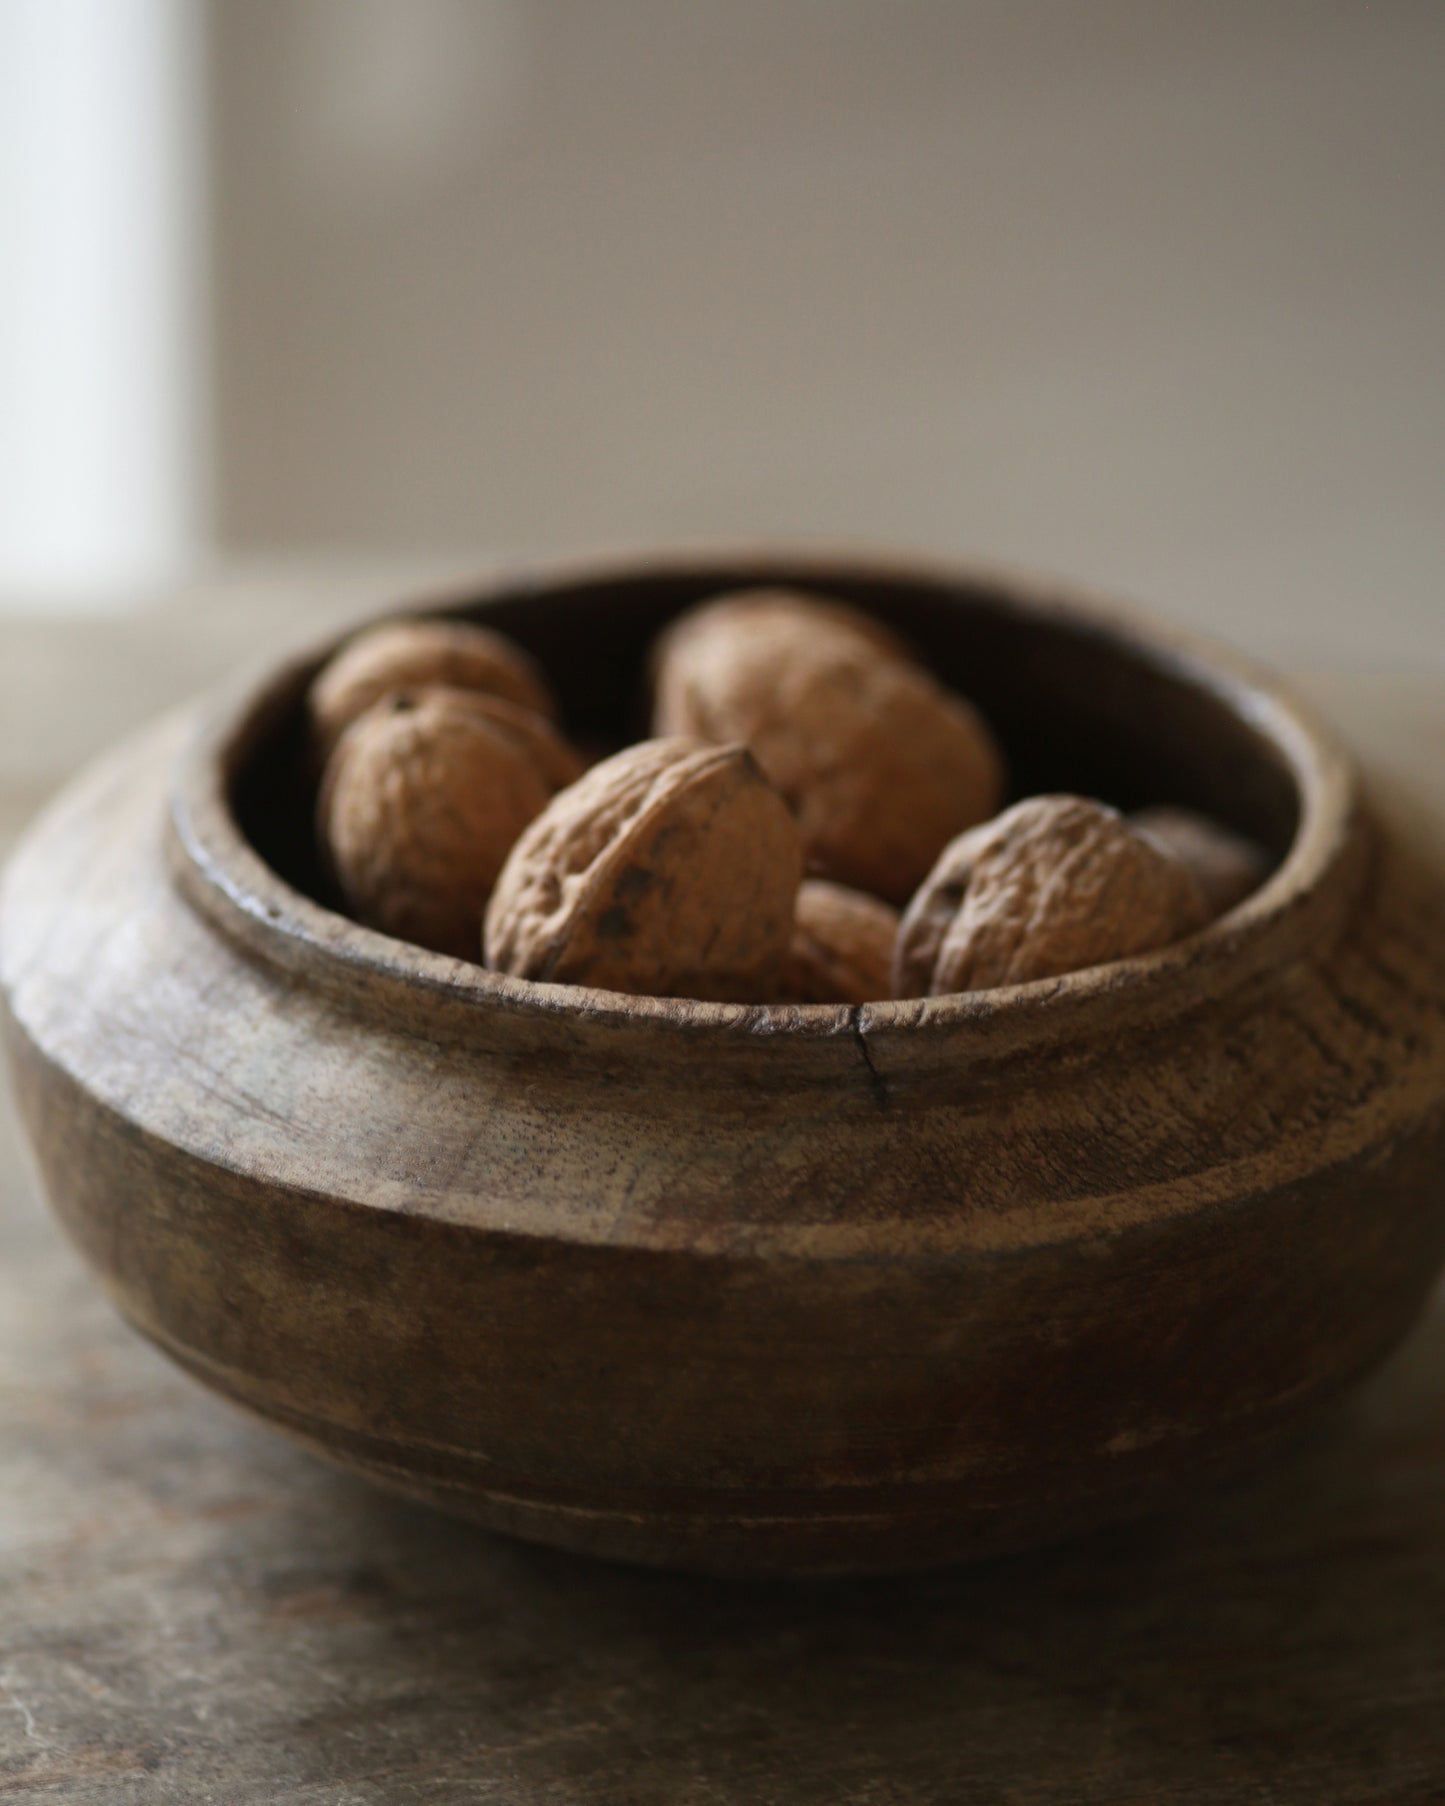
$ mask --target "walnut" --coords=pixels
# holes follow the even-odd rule
[[[862,1004],[892,997],[891,967],[898,922],[897,912],[875,897],[823,880],[809,879],[798,890],[793,930],[780,995],[785,1002]]]
[[[672,738],[642,742],[604,761],[556,796],[513,847],[486,911],[486,963],[513,976],[644,994],[718,1000],[761,1001],[776,995],[803,862],[796,827],[783,799],[767,784],[746,748]]]
[[[532,710],[498,696],[471,691],[457,691],[452,694],[466,695],[474,711],[526,747],[552,791],[560,790],[580,777],[589,762],[549,721]],[[394,696],[415,697],[443,686],[427,686],[425,691],[397,691]]]
[[[666,644],[683,627],[726,619],[733,631],[764,631],[782,622],[792,622],[807,636],[824,630],[852,644],[861,653],[882,654],[890,658],[911,661],[914,655],[905,640],[872,615],[833,597],[785,588],[750,588],[721,593],[698,605],[679,618],[658,642],[658,664],[666,656]]]
[[[1271,869],[1272,861],[1264,847],[1229,830],[1209,817],[1179,807],[1159,806],[1138,811],[1128,818],[1133,829],[1182,860],[1194,875],[1213,917],[1225,914],[1259,887]]]
[[[328,762],[318,802],[318,825],[325,854],[350,911],[363,922],[435,950],[477,960],[485,902],[514,842],[557,790],[580,772],[580,762],[545,720],[502,699],[436,686],[384,696],[347,727]]]
[[[1045,978],[1160,948],[1204,926],[1210,916],[1198,884],[1181,860],[1132,829],[1117,811],[1093,800],[1059,795],[1029,798],[949,844],[903,916],[895,951],[894,988],[899,997],[969,991]]]
[[[498,633],[463,621],[418,619],[385,622],[359,633],[330,660],[313,681],[307,701],[318,758],[325,760],[348,724],[388,692],[437,685],[495,695],[555,722],[557,703],[539,667],[520,647]]]
[[[682,617],[664,634],[657,649],[654,732],[747,743],[765,773],[794,807],[811,871],[896,902],[909,897],[949,838],[995,811],[1003,792],[1003,761],[980,714],[910,659],[888,631],[836,603],[771,591],[722,596]]]

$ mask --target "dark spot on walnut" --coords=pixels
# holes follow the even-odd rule
[[[656,872],[646,867],[634,864],[626,867],[616,880],[615,890],[620,903],[627,904],[636,901],[656,882]]]

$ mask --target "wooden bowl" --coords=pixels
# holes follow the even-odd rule
[[[1203,808],[1264,841],[1279,863],[1260,891],[1204,933],[1163,952],[1023,987],[858,1008],[700,1005],[517,982],[359,928],[317,900],[299,703],[316,658],[146,733],[81,776],[30,832],[8,871],[0,917],[8,1043],[23,1115],[54,1207],[127,1318],[201,1380],[366,1476],[498,1529],[612,1557],[728,1572],[879,1570],[933,1563],[1048,1539],[1178,1496],[1257,1451],[1381,1357],[1411,1324],[1445,1255],[1445,894],[1410,846],[1381,827],[1346,758],[1269,683],[1239,664],[1040,584],[982,573],[782,554],[665,560],[504,581],[457,606],[524,641],[548,665],[578,736],[620,742],[638,733],[648,639],[684,605],[737,584],[802,583],[872,608],[990,714],[1010,751],[1017,794],[1050,788]]]

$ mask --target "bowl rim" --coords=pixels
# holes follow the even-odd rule
[[[166,838],[172,878],[188,902],[267,961],[339,991],[400,987],[508,1019],[608,1026],[632,1034],[658,1031],[794,1045],[846,1035],[932,1041],[939,1036],[984,1036],[1009,1051],[1045,1036],[1117,1022],[1120,1012],[1175,1015],[1321,946],[1358,888],[1365,849],[1359,779],[1351,758],[1274,676],[1247,657],[1083,586],[987,562],[937,560],[867,548],[747,544],[551,559],[494,569],[397,604],[212,695],[173,770]],[[868,580],[944,594],[977,593],[1038,621],[1072,624],[1210,695],[1273,747],[1295,788],[1299,813],[1289,850],[1258,890],[1203,930],[1163,949],[1049,978],[979,991],[865,1004],[741,1004],[638,995],[516,978],[408,943],[353,921],[296,888],[271,866],[244,834],[229,802],[234,774],[309,673],[352,635],[383,619],[466,613],[595,584],[671,578],[733,588],[743,566],[758,566],[757,583],[827,590],[829,582]]]

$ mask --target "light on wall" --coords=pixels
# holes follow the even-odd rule
[[[197,106],[199,16],[193,0],[4,0],[0,19],[0,595],[42,601],[74,594],[120,595],[176,573],[197,541],[205,499],[201,421],[204,393],[199,338],[200,198]]]

